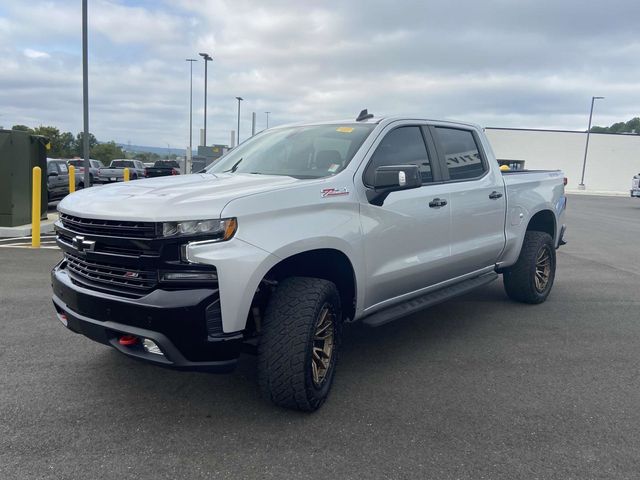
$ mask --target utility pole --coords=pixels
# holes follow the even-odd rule
[[[584,190],[585,188],[584,180],[588,150],[590,134],[594,104],[595,100],[602,99],[606,97],[597,96],[592,97],[590,113],[587,133],[585,149],[583,164],[581,179],[581,181],[579,185],[579,189]]]
[[[269,114],[272,112],[267,111],[266,113],[265,111],[266,117],[266,127],[268,130],[269,126]]]
[[[82,50],[83,72],[83,147],[84,169],[84,186],[91,186],[90,167],[89,134],[89,121],[88,98],[88,24],[87,20],[88,16],[88,11],[87,0],[82,0]]]

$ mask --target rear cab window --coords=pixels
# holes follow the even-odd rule
[[[445,168],[451,181],[459,181],[475,179],[481,177],[488,171],[488,167],[482,156],[475,137],[472,131],[462,129],[446,127],[434,127],[432,131],[441,154],[444,158]]]

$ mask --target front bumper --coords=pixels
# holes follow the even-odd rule
[[[157,289],[139,299],[124,298],[87,289],[74,283],[65,268],[63,261],[52,270],[53,302],[59,318],[71,330],[103,344],[112,346],[126,355],[162,366],[191,370],[226,372],[233,370],[243,347],[243,333],[209,335],[205,318],[206,309],[218,300],[217,290],[204,288],[185,290],[169,290]],[[124,334],[152,340],[161,348],[163,355],[149,353],[142,348],[139,342],[135,345],[121,345],[118,341]]]
[[[631,197],[636,197],[640,198],[640,189],[634,189],[630,191]]]

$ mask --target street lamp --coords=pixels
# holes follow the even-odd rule
[[[269,114],[272,112],[267,111],[266,113],[265,111],[266,117],[266,129],[270,128],[269,127]]]
[[[235,97],[238,101],[238,105],[237,124],[237,145],[241,144],[240,143],[240,102],[244,100],[243,98],[238,96],[239,97]]]
[[[585,189],[584,180],[586,164],[589,143],[590,133],[592,123],[592,119],[594,104],[595,100],[602,99],[606,97],[597,96],[592,97],[590,113],[587,133],[585,149],[583,164],[581,179],[581,181],[579,185],[579,189],[583,190]]]
[[[206,131],[207,119],[207,65],[209,61],[212,61],[212,57],[207,53],[199,53],[200,56],[202,56],[205,62],[205,67],[204,90],[204,128],[203,141],[205,147],[206,145],[206,135],[207,129]]]
[[[193,93],[193,62],[197,62],[197,59],[188,58],[186,61],[189,62],[190,68],[190,99],[189,122],[189,150],[188,154],[185,158],[184,167],[184,174],[190,173],[188,171],[188,162],[192,156],[192,115]]]

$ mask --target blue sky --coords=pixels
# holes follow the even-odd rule
[[[206,50],[215,58],[209,69],[208,142],[227,143],[236,123],[235,95],[244,97],[241,136],[249,134],[252,110],[258,113],[258,129],[264,128],[265,111],[271,111],[270,124],[352,117],[365,106],[377,114],[406,114],[473,121],[485,126],[585,129],[591,95],[608,97],[598,104],[593,123],[608,124],[640,115],[639,39],[640,1],[612,0],[604,6],[595,2],[535,0],[438,1],[402,0],[391,2],[379,0],[340,2],[218,0],[135,1],[90,0],[90,127],[99,139],[178,148],[188,145],[188,65],[185,59]],[[0,8],[0,126],[52,124],[75,133],[82,129],[81,52],[81,1],[4,0]],[[194,145],[203,122],[203,63],[194,63]]]

